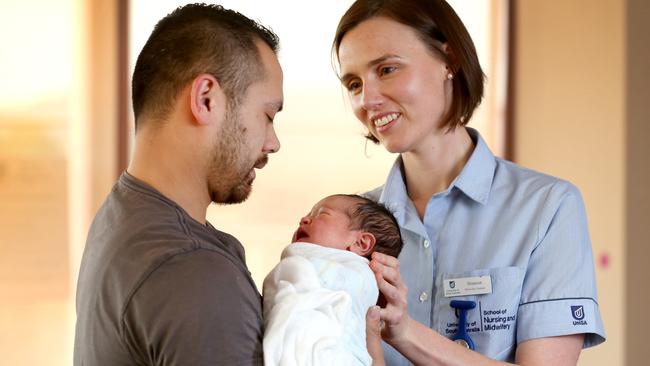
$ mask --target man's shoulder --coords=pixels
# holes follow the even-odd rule
[[[222,278],[232,278],[237,276],[248,281],[250,277],[243,256],[239,251],[240,243],[232,236],[192,221],[176,207],[154,197],[149,198],[136,195],[128,198],[114,190],[97,214],[89,232],[81,265],[78,288],[78,299],[90,303],[101,297],[103,293],[111,296],[105,298],[107,309],[111,309],[116,314],[122,312],[134,294],[145,284],[160,277],[155,274],[177,272],[178,279],[186,278],[191,275],[204,276],[212,281],[218,281]],[[219,287],[226,287],[227,283],[223,282]]]

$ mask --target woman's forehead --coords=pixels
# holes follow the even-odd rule
[[[412,52],[426,51],[426,46],[411,27],[386,17],[379,16],[371,18],[362,22],[347,32],[341,41],[338,51],[338,55],[341,72],[345,73],[347,68],[355,68],[367,66],[371,66],[374,60],[389,56],[395,56],[400,57]]]

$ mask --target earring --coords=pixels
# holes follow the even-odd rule
[[[453,73],[449,72],[447,75],[447,79],[450,80],[452,80],[454,77]]]

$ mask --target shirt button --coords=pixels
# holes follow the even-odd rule
[[[426,292],[422,292],[419,297],[420,302],[425,302],[428,298],[428,294]]]
[[[426,250],[427,247],[428,249],[430,245],[430,241],[426,239],[423,241],[423,245]]]

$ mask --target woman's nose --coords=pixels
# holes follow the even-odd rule
[[[369,111],[378,109],[383,103],[383,98],[381,93],[378,87],[375,82],[366,82],[363,86],[361,94],[361,102],[364,109]]]

